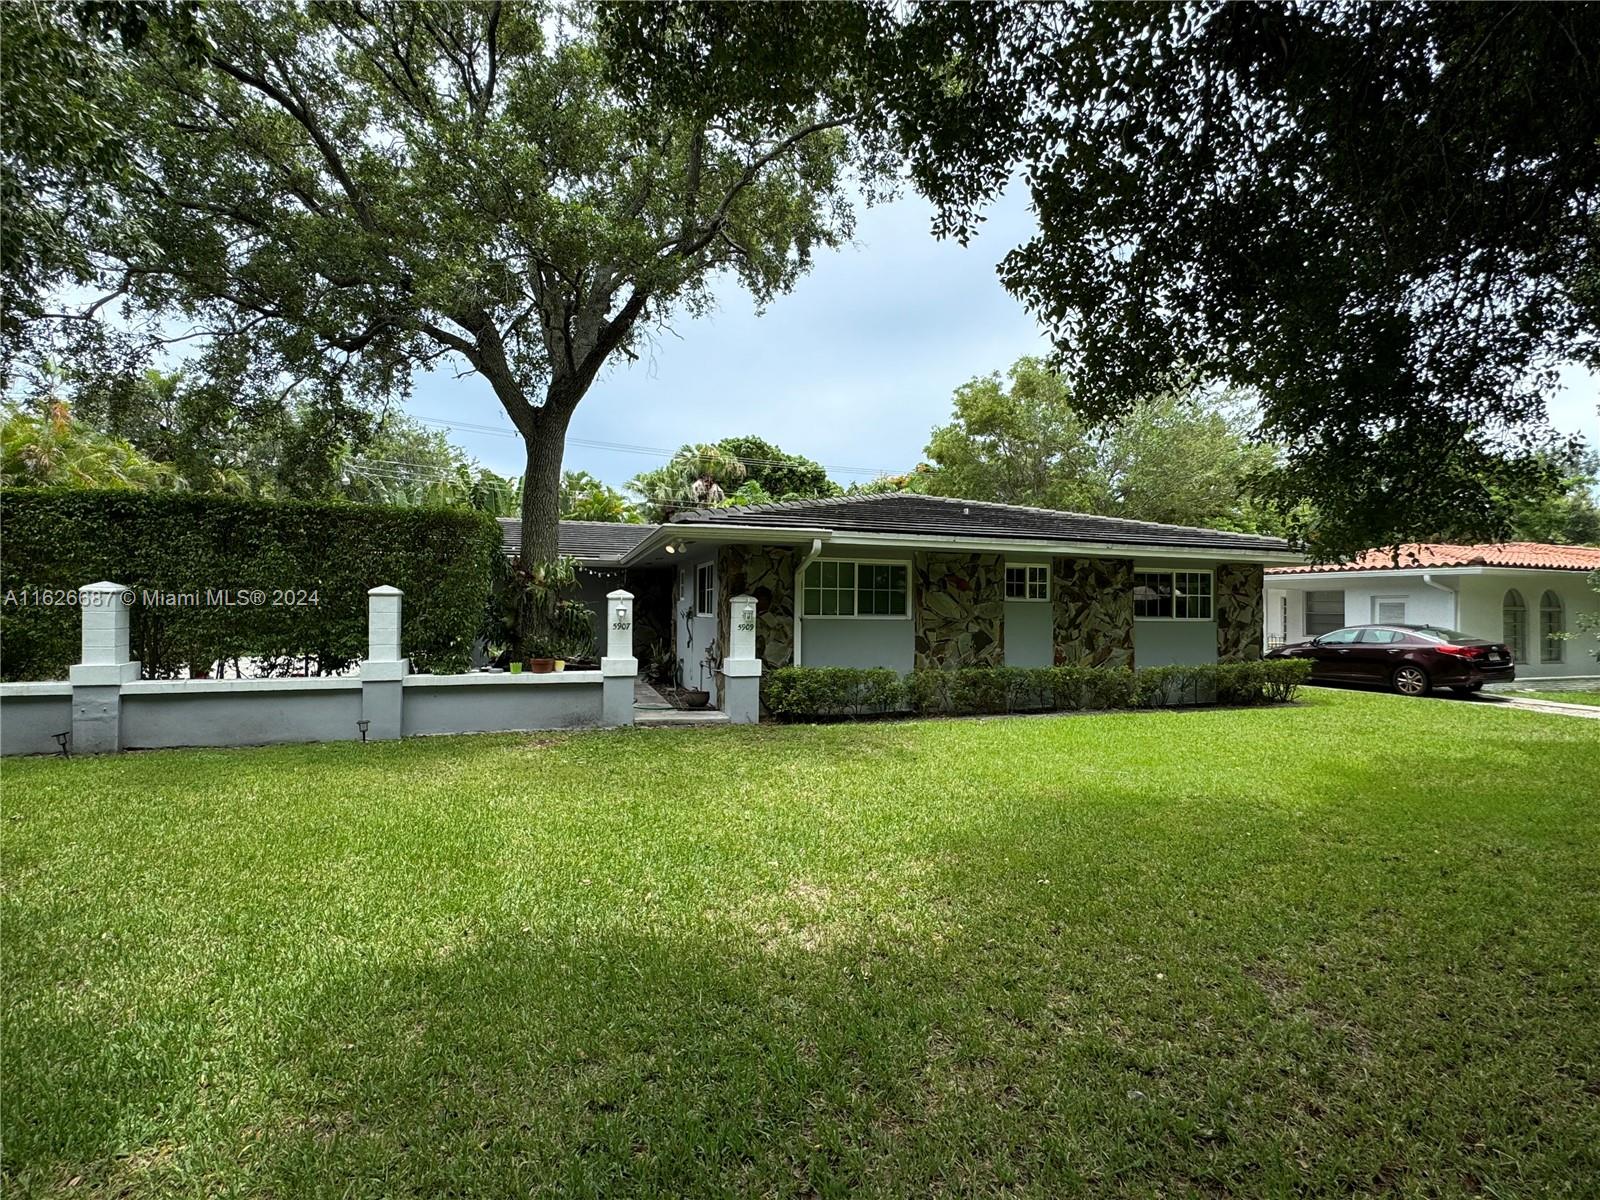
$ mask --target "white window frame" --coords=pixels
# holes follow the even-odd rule
[[[805,611],[807,586],[803,575],[801,581],[799,604],[802,617],[807,620],[828,620],[897,621],[910,620],[914,580],[910,561],[901,559],[835,558],[818,559],[807,565],[807,573],[812,566],[820,568],[823,563],[850,564],[855,570],[855,581],[853,589],[854,607],[859,611],[860,570],[861,566],[901,566],[906,573],[905,610],[899,614],[863,614],[858,611],[848,614],[832,614],[810,613]]]
[[[1036,561],[1005,561],[1002,582],[1003,595],[1006,602],[1039,603],[1047,603],[1051,600],[1050,583],[1051,572],[1049,562]],[[1012,596],[1009,592],[1009,573],[1019,570],[1023,572],[1023,596]],[[1031,575],[1035,571],[1042,573],[1042,595],[1033,595],[1035,582]]]
[[[1176,567],[1139,569],[1134,571],[1135,587],[1140,576],[1163,575],[1175,577],[1179,575],[1205,576],[1208,580],[1207,596],[1209,612],[1203,616],[1139,616],[1136,612],[1133,619],[1137,622],[1161,622],[1214,623],[1216,610],[1215,577],[1214,570]],[[1176,585],[1173,581],[1173,601],[1176,608]]]
[[[1539,662],[1544,665],[1565,663],[1566,625],[1566,608],[1564,598],[1553,590],[1546,588],[1540,595],[1538,610],[1539,632]],[[1547,633],[1545,628],[1547,614],[1555,614],[1555,628]],[[1546,604],[1547,598],[1556,600],[1555,606]]]
[[[1508,588],[1502,597],[1501,609],[1502,615],[1502,641],[1508,646],[1516,663],[1523,664],[1531,662],[1533,657],[1528,645],[1530,614],[1523,594],[1519,588]],[[1519,628],[1506,630],[1507,621],[1516,613]],[[1515,605],[1509,602],[1515,597]]]
[[[715,565],[712,561],[696,565],[694,577],[694,603],[696,616],[716,616],[716,589]],[[702,599],[708,597],[708,607],[702,607]],[[702,577],[706,582],[702,586]]]
[[[1407,623],[1407,612],[1409,596],[1403,595],[1374,595],[1371,599],[1372,623],[1393,625]],[[1386,621],[1381,615],[1381,606],[1386,603],[1399,603],[1402,607],[1402,615],[1397,621]]]

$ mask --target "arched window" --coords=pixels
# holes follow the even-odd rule
[[[1554,591],[1546,590],[1541,597],[1540,606],[1540,661],[1544,663],[1561,663],[1564,659],[1564,609],[1560,598]]]
[[[1515,588],[1506,592],[1503,602],[1503,640],[1510,648],[1516,661],[1520,663],[1528,661],[1527,645],[1528,619],[1527,609],[1522,597]]]

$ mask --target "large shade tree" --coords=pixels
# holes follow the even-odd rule
[[[907,151],[914,180],[938,207],[937,231],[965,238],[991,199],[1021,173],[1038,219],[1038,234],[999,264],[1004,283],[1052,330],[1077,410],[1093,420],[1121,417],[1148,396],[1185,388],[1197,376],[1257,391],[1267,434],[1288,449],[1270,489],[1286,510],[1316,500],[1308,534],[1325,549],[1352,551],[1438,529],[1469,539],[1506,533],[1519,500],[1556,486],[1571,455],[1542,422],[1556,362],[1569,357],[1600,366],[1600,9],[1596,4],[1252,3],[1194,0],[1176,4],[840,4],[774,14],[768,6],[614,6],[606,18],[631,72],[661,105],[800,87],[793,63],[851,61],[879,99]],[[781,61],[760,52],[780,28],[791,48]]]
[[[704,309],[715,274],[736,276],[760,303],[795,284],[818,248],[838,245],[852,230],[850,168],[872,177],[887,161],[853,129],[848,89],[826,89],[774,103],[770,96],[665,108],[631,102],[618,88],[586,8],[525,3],[354,3],[207,5],[195,19],[202,51],[154,26],[135,53],[100,51],[95,70],[115,73],[116,111],[98,114],[126,144],[133,166],[113,180],[116,202],[81,223],[86,258],[73,269],[106,289],[86,310],[109,313],[108,297],[140,316],[248,347],[257,371],[290,387],[371,398],[402,392],[414,369],[448,359],[484,377],[527,444],[522,509],[525,562],[554,558],[564,435],[574,410],[605,368],[674,314]]]

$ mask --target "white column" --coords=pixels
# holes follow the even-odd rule
[[[634,596],[626,590],[617,589],[606,596],[605,620],[607,629],[607,651],[601,662],[603,694],[603,722],[608,725],[631,725],[633,721],[633,690],[639,664],[633,654]]]
[[[130,657],[130,609],[135,592],[116,582],[102,581],[79,589],[82,629],[81,662],[69,668],[69,677],[73,690],[72,750],[76,753],[105,753],[120,750],[120,693],[122,684],[139,679],[139,663]]]
[[[362,719],[367,723],[366,740],[388,740],[401,737],[403,732],[403,684],[409,669],[408,660],[401,655],[401,624],[403,593],[393,586],[378,586],[369,590],[369,652],[361,667],[362,693]]]
[[[378,586],[369,590],[369,643],[368,662],[395,662],[401,660],[401,622],[403,595],[402,590],[389,586]]]
[[[757,600],[746,594],[732,597],[729,603],[729,651],[722,663],[721,706],[733,723],[756,723],[759,719],[759,690],[763,664],[756,654]]]

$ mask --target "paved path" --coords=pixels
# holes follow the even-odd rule
[[[1482,693],[1461,702],[1477,704],[1490,704],[1555,715],[1561,715],[1600,721],[1600,706],[1560,703],[1541,699],[1501,695],[1489,693]]]
[[[636,678],[634,689],[634,722],[636,726],[679,725],[707,725],[728,723],[727,713],[715,709],[678,710],[650,684],[642,678]]]

